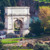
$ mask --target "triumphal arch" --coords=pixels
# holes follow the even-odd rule
[[[29,13],[30,7],[5,7],[5,28],[7,31],[7,33],[13,33],[18,34],[25,35],[29,33],[29,29],[30,17],[30,11]]]

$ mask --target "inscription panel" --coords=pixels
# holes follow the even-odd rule
[[[7,8],[5,9],[5,13],[8,15],[29,15],[30,14],[29,11],[29,7],[23,7],[25,8],[21,7],[13,7],[15,8],[11,7],[13,8]]]

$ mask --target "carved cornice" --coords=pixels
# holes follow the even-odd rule
[[[7,16],[31,16],[29,14],[23,15],[19,15],[21,14],[17,15],[4,15]]]

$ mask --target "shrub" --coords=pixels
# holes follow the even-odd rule
[[[41,25],[40,21],[34,22],[36,23],[32,22],[30,25],[31,30],[30,28],[30,33],[24,37],[31,37],[43,35],[41,34],[44,33],[44,29]]]
[[[27,45],[28,48],[33,48],[33,45],[29,43]]]
[[[50,27],[46,29],[45,32],[46,34],[50,35]]]
[[[5,36],[8,38],[15,38],[16,36],[14,35],[16,34],[10,33]]]
[[[35,47],[33,48],[36,50],[49,50],[49,45],[45,44],[36,43]]]
[[[40,33],[44,33],[44,29],[45,28],[41,27],[41,23],[38,21],[34,23],[31,23],[30,25],[31,29],[30,32],[32,33],[34,33],[38,36],[42,34]]]

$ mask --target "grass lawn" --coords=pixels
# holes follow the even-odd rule
[[[23,37],[21,38],[13,38],[3,39],[0,41],[4,44],[7,44],[16,43],[20,42],[17,40],[23,39]]]
[[[50,3],[50,0],[39,0],[40,1],[38,2],[43,2],[48,3],[46,2]],[[35,0],[35,1],[39,1],[37,0]]]
[[[14,50],[34,50],[32,49],[11,49]]]
[[[20,39],[36,39],[40,38],[44,37],[42,38],[46,37],[50,37],[50,35],[40,35],[42,36],[30,37],[26,38],[22,37],[18,38],[11,38],[3,39],[0,41],[4,44],[7,44],[18,43]]]
[[[12,50],[34,50],[32,49],[9,49]],[[5,50],[6,50],[6,49],[5,48]]]

